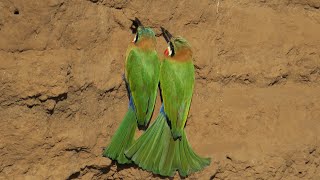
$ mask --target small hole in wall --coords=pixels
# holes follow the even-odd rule
[[[15,14],[13,15],[19,15],[19,13],[20,13],[18,9],[15,9],[13,13]]]

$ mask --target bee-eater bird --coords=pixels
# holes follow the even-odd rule
[[[163,103],[159,114],[154,123],[147,130],[125,153],[127,157],[132,159],[137,165],[148,171],[165,176],[173,176],[176,170],[178,170],[181,176],[186,176],[193,172],[199,171],[210,164],[210,159],[198,156],[192,149],[187,139],[184,129],[186,123],[192,97],[195,79],[194,74],[194,69],[191,46],[189,44],[183,37],[173,37],[168,31],[161,27],[164,37],[168,43],[168,47],[165,51],[165,56],[161,64],[160,75],[160,85]]]
[[[135,131],[138,126],[147,126],[152,115],[156,99],[156,96],[159,82],[160,62],[156,50],[156,41],[155,34],[151,28],[143,26],[139,20],[136,17],[133,21],[133,28],[136,32],[135,38],[129,46],[127,50],[125,65],[125,80],[129,96],[129,106],[126,114],[118,129],[112,138],[111,142],[104,152],[103,155],[117,161],[118,163],[123,164],[132,162],[124,155],[124,151],[133,143]]]

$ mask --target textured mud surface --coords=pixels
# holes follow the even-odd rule
[[[191,175],[191,179],[320,179],[320,2],[316,0],[246,0],[239,2],[227,0],[193,1],[154,1],[88,0],[46,0],[42,1],[0,0],[0,179],[96,179],[145,179],[162,178],[130,165],[118,166],[106,158],[101,157],[102,150],[109,142],[125,113],[128,101],[122,76],[126,49],[133,36],[129,30],[130,23],[129,18],[139,17],[143,23],[153,27],[159,36],[159,25],[164,26],[174,34],[186,37],[193,46],[196,69],[196,86],[188,122],[186,129],[189,140],[196,152],[202,155],[212,157],[213,163],[204,171]],[[158,36],[158,51],[163,52],[166,47],[164,40]],[[159,111],[159,103],[155,111]],[[180,178],[177,174],[174,178]]]

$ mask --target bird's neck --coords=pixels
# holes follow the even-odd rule
[[[142,39],[134,45],[136,45],[136,46],[142,49],[148,50],[152,50],[155,49],[155,44],[156,44],[154,39],[152,38],[146,37]]]
[[[176,53],[175,51],[175,55],[172,57],[170,58],[176,61],[182,62],[186,62],[192,60],[192,52],[190,48],[182,48],[184,49],[179,49]]]

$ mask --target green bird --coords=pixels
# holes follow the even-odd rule
[[[127,157],[132,159],[137,165],[144,169],[163,176],[173,176],[176,170],[178,170],[181,176],[187,176],[191,173],[202,170],[202,169],[210,164],[210,159],[198,156],[192,149],[189,143],[184,130],[191,102],[195,80],[194,69],[191,46],[189,44],[183,37],[173,37],[168,31],[161,27],[164,37],[168,43],[168,47],[165,51],[165,56],[161,64],[160,75],[160,84],[163,103],[158,116],[153,124],[147,130],[125,153]]]
[[[124,155],[124,151],[133,143],[135,131],[138,126],[147,126],[152,115],[155,103],[159,80],[160,66],[160,62],[156,50],[156,41],[155,34],[151,28],[143,26],[139,20],[140,19],[134,18],[132,28],[136,33],[135,38],[129,46],[127,50],[125,65],[125,80],[129,96],[129,106],[126,114],[122,122],[111,140],[111,142],[104,152],[103,155],[117,161],[118,163],[123,164],[132,162]]]

